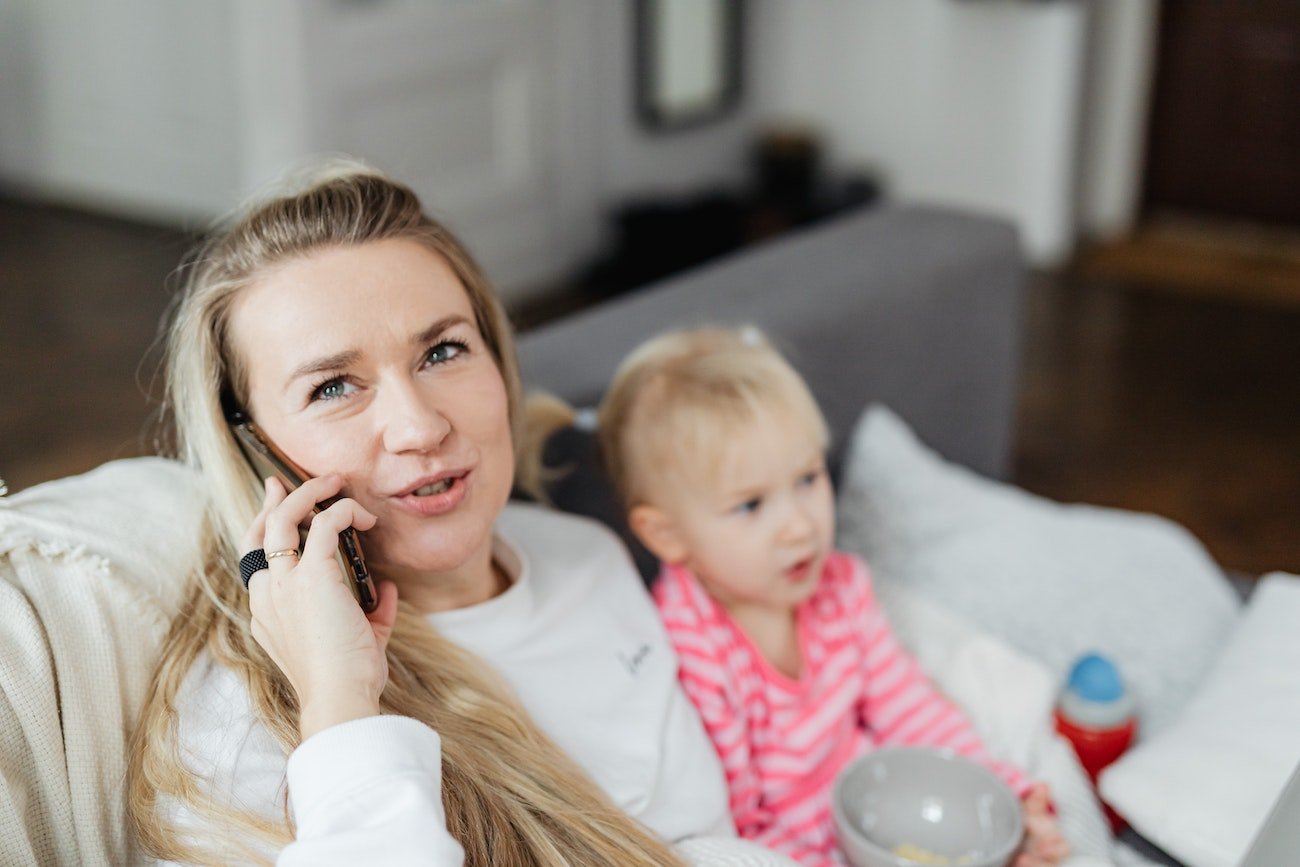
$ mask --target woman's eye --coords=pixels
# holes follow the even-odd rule
[[[310,397],[311,401],[339,399],[346,396],[355,390],[355,386],[340,378],[334,378],[319,384],[312,391]]]
[[[426,362],[432,364],[441,364],[452,360],[468,350],[468,346],[464,342],[455,340],[446,340],[437,344],[430,349],[426,356]]]
[[[802,487],[811,487],[817,482],[821,474],[821,470],[814,470],[806,473],[799,478],[799,485]]]

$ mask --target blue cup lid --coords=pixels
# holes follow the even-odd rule
[[[1097,653],[1089,653],[1079,658],[1070,671],[1067,688],[1086,701],[1103,702],[1113,702],[1122,699],[1125,694],[1125,686],[1117,668],[1107,657]]]

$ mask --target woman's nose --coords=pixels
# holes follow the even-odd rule
[[[379,405],[381,418],[383,442],[387,451],[394,453],[414,451],[425,452],[436,451],[453,429],[451,421],[438,407],[432,398],[424,394],[412,383],[389,384],[381,394]]]

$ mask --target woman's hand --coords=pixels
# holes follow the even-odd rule
[[[269,559],[269,569],[255,573],[249,581],[252,636],[288,678],[299,700],[301,739],[335,724],[379,713],[379,697],[387,681],[386,647],[396,618],[397,592],[392,582],[379,583],[379,606],[368,617],[358,605],[335,558],[339,533],[350,526],[363,531],[372,528],[377,519],[352,499],[341,499],[313,517],[300,557],[286,556]],[[263,507],[244,539],[244,551],[260,547],[268,552],[298,548],[300,525],[307,521],[317,503],[341,492],[342,480],[338,475],[311,479],[289,494],[277,479],[268,479]]]
[[[1022,812],[1025,829],[1025,838],[1020,851],[1013,863],[1013,867],[1051,867],[1058,864],[1069,855],[1069,847],[1050,808],[1050,793],[1046,784],[1036,783],[1022,800]]]

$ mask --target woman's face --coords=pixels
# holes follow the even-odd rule
[[[368,560],[395,579],[406,573],[448,573],[489,567],[491,528],[511,489],[514,467],[507,394],[502,376],[477,327],[466,290],[442,257],[411,240],[387,240],[317,251],[267,270],[236,298],[231,316],[232,342],[248,373],[249,412],[266,435],[310,475],[342,474],[346,493],[379,518],[364,540]]]

